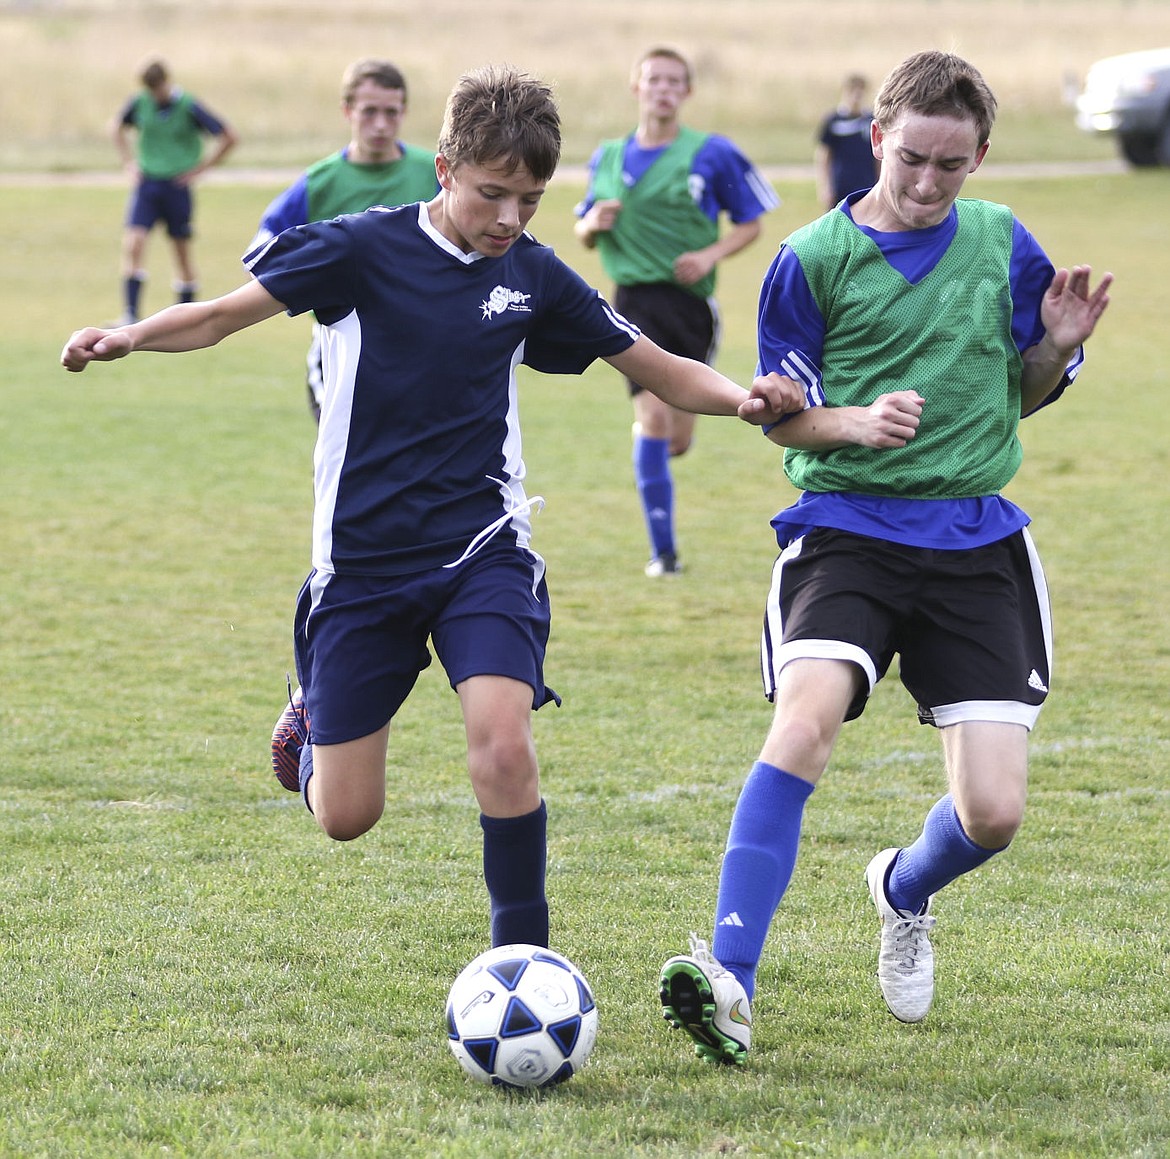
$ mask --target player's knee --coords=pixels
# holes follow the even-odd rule
[[[815,781],[823,773],[828,762],[839,727],[839,722],[823,722],[811,716],[777,714],[762,755],[770,763],[796,776]]]
[[[971,841],[984,849],[999,850],[1010,844],[1018,831],[1023,819],[1023,803],[1010,800],[989,800],[981,802],[971,810],[970,818],[961,818],[964,829]]]
[[[340,815],[328,814],[317,816],[318,823],[327,836],[336,841],[342,842],[354,840],[369,831],[375,825],[381,814],[380,810],[375,816],[363,815]]]
[[[526,722],[527,700],[523,712],[513,712],[506,708],[501,710],[495,720],[485,726],[469,730],[468,759],[473,773],[478,772],[485,776],[508,776],[535,766],[535,748],[531,731]]]
[[[313,798],[313,809],[314,815],[321,829],[332,839],[338,841],[348,841],[356,839],[373,828],[380,818],[384,809],[384,800],[330,800],[328,794],[318,794]]]
[[[496,749],[491,755],[481,754],[479,759],[472,759],[468,765],[472,781],[477,790],[483,790],[490,794],[501,794],[509,795],[521,793],[537,780],[536,765],[530,748],[518,747],[510,750]]]
[[[538,796],[539,774],[533,745],[528,734],[516,735],[499,734],[471,749],[468,755],[469,773],[477,799],[487,812],[498,811],[507,814]]]

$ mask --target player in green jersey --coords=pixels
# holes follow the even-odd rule
[[[406,144],[399,136],[408,106],[407,82],[399,69],[388,60],[364,57],[348,66],[342,78],[341,113],[351,129],[350,141],[344,148],[314,163],[266,208],[249,250],[292,226],[363,211],[375,205],[394,206],[431,199],[438,189],[433,151]],[[314,322],[312,341],[306,362],[310,411],[319,420],[323,384],[320,331]]]
[[[997,102],[978,70],[952,54],[930,51],[908,58],[886,78],[876,98],[870,146],[882,165],[876,186],[851,195],[785,241],[765,280],[758,313],[760,378],[803,388],[806,408],[766,432],[785,449],[785,472],[803,494],[772,521],[780,548],[766,607],[761,653],[765,692],[775,705],[771,729],[738,797],[721,866],[712,946],[692,935],[691,951],[671,958],[661,972],[660,995],[668,1021],[687,1032],[701,1057],[742,1063],[751,1042],[751,1001],[766,934],[793,874],[805,804],[824,773],[844,722],[860,716],[874,687],[898,656],[900,679],[917,704],[917,717],[939,732],[949,790],[931,807],[916,840],[875,853],[863,875],[881,925],[877,977],[889,1012],[905,1023],[926,1018],[934,996],[933,896],[1007,848],[1023,821],[1028,737],[1049,691],[1052,643],[1049,599],[1027,515],[1000,493],[1020,465],[1019,421],[1057,398],[1079,373],[1085,343],[1108,304],[1109,274],[1093,289],[1087,265],[1057,270],[1008,207],[958,196],[986,154]]]
[[[141,72],[142,91],[129,99],[111,125],[110,132],[124,168],[135,182],[126,215],[122,249],[123,322],[134,322],[139,316],[141,291],[146,278],[144,262],[148,234],[158,222],[164,222],[173,248],[176,295],[179,301],[192,301],[198,288],[197,274],[191,250],[194,182],[204,171],[221,162],[238,141],[235,131],[188,93],[172,83],[166,63],[157,59],[149,61]],[[202,137],[211,136],[217,144],[204,153]]]
[[[638,126],[626,137],[603,142],[590,161],[590,183],[585,197],[577,207],[576,237],[588,248],[597,247],[605,271],[615,284],[614,307],[657,343],[676,354],[712,363],[718,346],[719,322],[714,294],[717,264],[755,242],[761,231],[761,217],[780,203],[766,179],[726,136],[700,132],[680,123],[681,107],[693,88],[688,60],[674,49],[658,46],[640,56],[630,83],[638,104]],[[634,472],[651,548],[645,574],[656,577],[681,571],[674,524],[675,496],[669,460],[687,451],[693,436],[695,417],[671,407],[630,379],[627,383],[634,405]],[[731,224],[721,230],[722,217]]]

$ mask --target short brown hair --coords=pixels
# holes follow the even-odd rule
[[[407,97],[407,86],[404,76],[394,64],[387,60],[375,58],[362,58],[350,64],[343,75],[341,93],[343,103],[348,106],[354,102],[356,91],[360,84],[367,80],[372,81],[381,88],[401,90],[405,101]]]
[[[640,78],[642,66],[651,59],[662,58],[674,61],[682,65],[685,71],[685,77],[688,88],[692,87],[693,83],[692,70],[689,60],[679,51],[673,47],[659,45],[644,51],[635,61],[632,71],[632,80],[635,84]]]
[[[560,158],[561,140],[559,115],[551,89],[542,82],[512,68],[489,66],[463,75],[448,98],[437,149],[452,169],[465,162],[482,165],[502,160],[513,171],[523,166],[537,181],[546,181],[552,177]]]
[[[140,74],[140,81],[147,89],[154,89],[166,83],[169,78],[169,73],[165,62],[159,58],[152,58],[144,65]]]
[[[874,102],[874,118],[887,131],[905,112],[927,116],[947,116],[975,121],[980,146],[988,141],[997,110],[997,101],[983,77],[975,67],[954,54],[931,50],[913,55],[894,68],[882,83]]]

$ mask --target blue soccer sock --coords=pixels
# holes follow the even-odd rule
[[[132,318],[138,318],[140,311],[140,297],[145,278],[145,274],[137,272],[128,276],[124,280],[124,297],[126,313]]]
[[[712,953],[742,983],[750,1000],[754,993],[756,970],[771,920],[791,879],[797,856],[804,806],[814,787],[810,782],[758,760],[748,775],[735,808],[721,870]]]
[[[306,741],[301,748],[299,764],[299,777],[300,791],[305,804],[311,814],[313,811],[309,798],[308,789],[309,782],[313,774],[313,747],[311,741]]]
[[[949,793],[935,803],[927,816],[922,832],[915,842],[901,850],[892,864],[886,884],[887,898],[894,907],[909,913],[920,913],[929,897],[957,878],[984,863],[1003,849],[988,849],[975,844],[967,835],[957,814],[952,797]]]
[[[658,557],[666,553],[675,554],[673,485],[669,467],[669,439],[649,438],[637,432],[634,437],[633,460],[635,478],[642,505],[653,556]]]
[[[549,938],[549,913],[545,891],[547,811],[543,800],[538,809],[528,814],[512,818],[495,818],[480,814],[480,822],[483,833],[483,869],[491,906],[491,937],[493,946],[521,943],[547,947]]]

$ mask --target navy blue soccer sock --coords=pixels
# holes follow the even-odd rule
[[[638,432],[634,437],[633,460],[635,479],[642,505],[653,556],[658,557],[666,553],[675,554],[673,485],[669,467],[669,439],[649,438]]]
[[[137,273],[124,278],[124,298],[126,314],[131,318],[137,319],[140,314],[140,297],[145,278],[142,274]]]
[[[902,849],[892,864],[886,884],[887,898],[894,907],[909,913],[919,913],[929,897],[957,878],[984,863],[1003,849],[988,849],[975,844],[965,832],[956,811],[952,796],[948,793],[935,804],[927,815],[922,832],[913,844]]]
[[[547,947],[549,938],[549,913],[545,890],[545,879],[547,848],[547,811],[543,800],[538,809],[528,814],[512,818],[494,818],[481,814],[480,822],[483,833],[483,869],[491,906],[491,937],[493,946],[521,943]]]
[[[712,953],[742,983],[750,1000],[755,990],[755,973],[770,923],[791,879],[797,856],[804,806],[814,787],[810,782],[758,760],[748,775],[735,808],[720,876]]]
[[[300,791],[305,804],[311,813],[313,812],[308,793],[308,785],[313,773],[313,748],[312,743],[307,741],[301,748],[299,764],[299,777]]]

